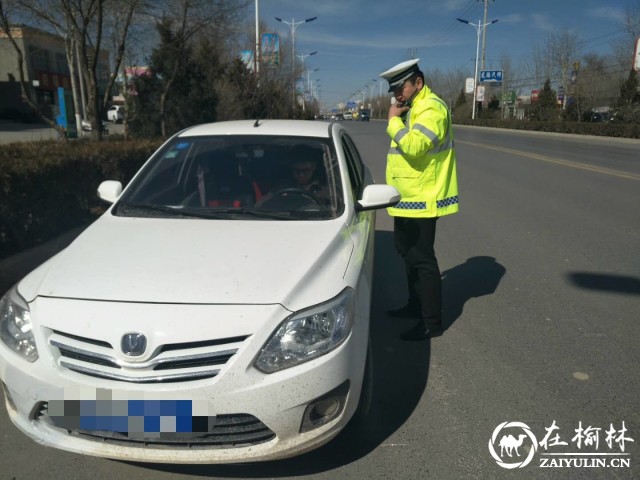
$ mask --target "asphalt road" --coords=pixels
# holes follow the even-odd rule
[[[257,465],[223,466],[134,464],[81,456],[38,446],[16,430],[0,407],[0,479],[183,479],[194,478],[427,479],[519,479],[640,478],[640,356],[637,344],[640,336],[640,142],[457,127],[456,132],[461,213],[439,220],[436,248],[444,277],[445,333],[424,343],[401,342],[398,335],[413,324],[411,320],[391,320],[384,313],[405,301],[404,269],[393,249],[392,221],[383,211],[378,217],[372,328],[375,372],[375,400],[370,424],[365,431],[348,430],[321,449],[290,460]],[[382,122],[345,122],[379,183],[384,182],[384,163],[388,145]],[[46,247],[0,263],[3,287],[17,280],[32,265],[61,247],[69,239],[59,239]],[[511,432],[522,444],[510,459],[497,442]],[[530,464],[513,470],[500,467],[491,455],[489,445],[502,462],[511,463],[531,457]],[[598,445],[585,443],[587,427],[598,428]],[[597,457],[625,468],[601,467],[589,453],[608,454]],[[542,468],[541,463],[561,465],[564,458],[571,468]],[[518,426],[497,428],[505,422],[522,422],[528,429]],[[546,432],[554,423],[557,428],[542,446]]]

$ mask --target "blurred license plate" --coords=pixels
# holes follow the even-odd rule
[[[211,432],[215,424],[216,417],[208,414],[207,402],[197,402],[189,400],[54,400],[48,402],[48,415],[54,425],[68,430],[94,432],[99,431],[124,433],[143,438],[156,438],[165,434],[194,434]]]

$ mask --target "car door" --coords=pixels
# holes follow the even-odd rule
[[[347,227],[354,243],[354,252],[350,267],[353,275],[357,275],[357,292],[358,312],[366,312],[367,318],[369,314],[372,285],[375,226],[375,210],[356,212],[354,206],[361,197],[365,186],[373,182],[370,172],[363,163],[358,151],[352,139],[346,131],[341,131],[340,141],[346,162],[348,178],[352,196],[351,207],[348,213]]]

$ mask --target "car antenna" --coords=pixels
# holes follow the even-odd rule
[[[257,127],[256,128],[260,126],[259,121],[260,121],[259,118],[257,118],[253,126],[253,127]]]

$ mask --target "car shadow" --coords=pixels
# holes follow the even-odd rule
[[[428,376],[430,356],[430,341],[416,342],[402,342],[398,336],[411,325],[411,320],[391,319],[385,314],[386,310],[392,308],[390,298],[403,298],[405,289],[404,268],[394,249],[392,232],[376,231],[376,252],[374,260],[374,273],[371,318],[371,336],[374,369],[373,380],[373,399],[370,411],[363,425],[349,425],[329,443],[308,453],[287,460],[256,463],[224,465],[145,464],[137,462],[125,462],[141,467],[160,471],[213,478],[219,477],[234,478],[272,478],[305,475],[329,471],[359,460],[381,445],[408,420],[420,401],[425,390]]]
[[[588,272],[572,272],[566,275],[570,282],[574,285],[580,288],[590,290],[595,290],[613,293],[633,295],[640,295],[640,278],[631,276],[627,276],[615,274],[608,274]]]

